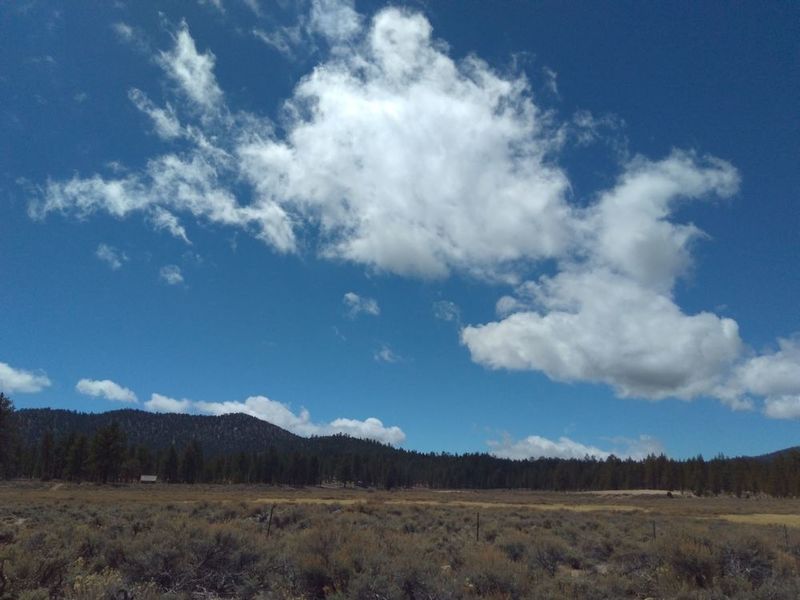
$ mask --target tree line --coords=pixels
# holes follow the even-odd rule
[[[352,438],[341,435],[316,438],[295,449],[267,444],[261,450],[208,453],[202,439],[157,448],[141,443],[129,444],[127,432],[115,421],[91,433],[43,431],[38,440],[26,441],[15,438],[13,403],[0,392],[0,477],[49,480],[90,481],[101,483],[138,481],[141,475],[157,475],[160,481],[171,483],[255,483],[301,485],[316,485],[326,482],[381,488],[412,487],[479,489],[506,488],[565,491],[620,489],[657,489],[708,494],[767,494],[777,496],[800,496],[800,452],[793,450],[759,458],[719,456],[707,461],[701,456],[683,460],[654,455],[638,460],[614,457],[573,459],[543,458],[523,460],[502,459],[483,453],[461,454],[423,453],[395,448],[375,442],[353,444]]]

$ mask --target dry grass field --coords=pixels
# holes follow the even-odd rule
[[[260,486],[102,486],[65,484],[13,483],[0,485],[0,598],[148,599],[153,598],[338,598],[376,599],[489,598],[800,598],[800,501],[765,498],[700,498],[660,493],[559,493],[404,490],[391,492],[319,488],[294,489]]]

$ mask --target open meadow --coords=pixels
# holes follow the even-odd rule
[[[50,483],[8,483],[0,485],[0,598],[48,598],[115,599],[148,598],[497,598],[800,598],[800,501],[793,499],[673,496],[663,493],[539,493],[519,491],[444,491],[418,490],[380,491],[315,487],[138,485],[103,486]]]

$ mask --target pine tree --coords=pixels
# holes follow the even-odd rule
[[[66,463],[66,477],[71,480],[75,481],[79,481],[85,478],[87,474],[87,463],[89,456],[89,444],[88,439],[84,434],[77,435],[67,454]]]
[[[43,434],[40,446],[40,477],[42,481],[47,481],[53,478],[54,474],[54,470],[55,454],[54,456],[55,447],[54,436],[52,430],[48,430]]]
[[[185,447],[182,457],[180,467],[181,481],[192,484],[198,482],[202,475],[203,468],[202,453],[199,444],[195,439]]]
[[[15,448],[14,409],[13,403],[9,397],[0,392],[0,478],[9,478],[12,474],[13,457]]]
[[[163,468],[163,474],[162,478],[169,483],[174,483],[178,482],[179,470],[179,465],[177,452],[174,445],[171,445],[167,453]]]
[[[104,483],[117,479],[126,456],[125,437],[116,421],[110,425],[98,430],[92,440],[90,452],[90,461],[95,480]]]

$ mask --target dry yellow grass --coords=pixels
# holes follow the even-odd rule
[[[196,485],[109,486],[20,483],[0,484],[0,597],[49,598],[242,598],[494,598],[800,598],[800,501],[765,498],[701,498],[655,494],[594,494],[511,491],[456,491],[413,489],[388,492],[356,489]],[[276,505],[269,537],[266,529],[272,505]]]
[[[385,497],[375,501],[369,500],[388,506],[412,506],[445,508],[450,507],[457,507],[479,509],[507,509],[512,508],[539,511],[593,512],[602,511],[616,512],[647,511],[645,507],[620,504],[587,504],[502,502],[498,501],[484,501],[453,499],[442,500],[422,499],[394,499]],[[266,504],[346,505],[350,506],[367,502],[367,499],[350,498],[288,497],[272,496],[249,501]]]
[[[792,514],[749,513],[751,514],[725,514],[717,515],[716,518],[736,523],[744,523],[758,525],[775,525],[793,527],[800,527],[800,515]]]

